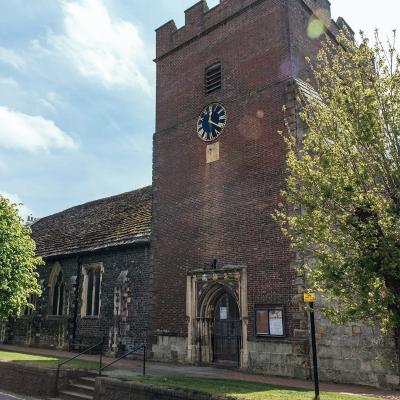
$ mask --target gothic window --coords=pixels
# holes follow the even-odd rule
[[[222,63],[218,62],[206,68],[205,73],[205,94],[207,95],[212,93],[222,88],[222,69],[221,64]]]
[[[84,276],[82,296],[82,308],[81,312],[82,316],[99,316],[100,310],[100,300],[101,278],[101,264],[97,264],[93,265],[84,267]]]
[[[64,277],[63,272],[59,263],[56,263],[54,267],[50,276],[49,287],[50,287],[49,306],[49,314],[56,316],[63,316],[64,301],[65,291]]]

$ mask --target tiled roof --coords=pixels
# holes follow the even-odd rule
[[[150,186],[141,189],[102,199],[80,205],[41,219],[32,225],[32,236],[37,246],[37,255],[44,257],[69,255],[133,243],[148,242],[150,235],[152,187]]]

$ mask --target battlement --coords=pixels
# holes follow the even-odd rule
[[[303,0],[305,4],[309,7],[315,12],[321,11],[326,13],[326,14],[330,19],[331,15],[331,4],[329,0]]]
[[[339,17],[336,22],[336,23],[340,30],[347,30],[350,36],[350,37],[354,39],[355,34],[350,25],[346,22],[344,18],[340,17]]]
[[[170,21],[156,30],[157,43],[156,50],[156,58],[160,57],[189,40],[197,36],[201,33],[220,23],[244,9],[251,6],[253,3],[257,3],[261,0],[220,0],[220,4],[210,9],[209,8],[206,0],[201,0],[185,11],[185,25],[178,30],[174,21]]]
[[[201,0],[185,11],[185,25],[178,29],[174,21],[172,20],[163,25],[156,30],[157,43],[156,48],[156,59],[158,59],[166,54],[170,51],[208,31],[219,24],[220,24],[240,13],[266,0],[221,0],[218,5],[210,9],[209,8],[206,0]],[[337,31],[336,27],[341,25],[341,20],[336,23],[331,24],[331,5],[329,0],[298,0],[311,10],[319,18],[323,19],[326,26],[328,27],[333,25],[336,29],[333,31]],[[290,0],[281,0],[283,5]]]

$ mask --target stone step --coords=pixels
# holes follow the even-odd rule
[[[95,386],[95,376],[86,376],[84,377],[80,377],[75,380],[74,379],[74,384],[75,383],[88,386]]]
[[[61,390],[63,391],[59,391],[59,396],[61,400],[93,400],[93,395],[88,395],[84,394],[71,390]]]
[[[95,390],[94,381],[93,384],[85,384],[75,383],[75,382],[70,384],[68,389],[73,391],[79,393],[86,395],[93,396]]]

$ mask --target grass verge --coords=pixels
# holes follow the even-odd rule
[[[201,378],[173,377],[163,377],[149,376],[147,377],[137,377],[123,378],[123,380],[133,380],[145,383],[183,389],[193,390],[210,394],[227,396],[242,400],[310,400],[314,399],[314,392],[312,391],[294,388],[275,386],[245,381]],[[321,392],[321,400],[376,400],[376,398],[328,392]]]
[[[57,357],[40,355],[28,353],[24,353],[7,351],[0,350],[0,362],[7,362],[20,363],[38,366],[42,367],[51,368],[57,367],[59,363],[64,361],[67,359]],[[76,369],[97,370],[99,365],[97,362],[92,361],[88,361],[77,359],[66,364],[63,368],[72,369]]]

